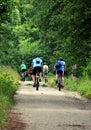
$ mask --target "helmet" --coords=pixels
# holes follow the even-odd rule
[[[37,55],[36,53],[35,58],[39,57],[38,53]]]
[[[59,60],[63,61],[63,58],[61,57],[59,57]]]

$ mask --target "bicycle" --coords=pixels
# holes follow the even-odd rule
[[[39,72],[37,71],[35,79],[35,85],[37,92],[39,89]]]
[[[62,88],[63,88],[62,81],[62,74],[60,72],[58,75],[57,88],[58,86],[59,90],[60,92]]]

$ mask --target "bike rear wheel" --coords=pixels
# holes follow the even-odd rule
[[[60,92],[62,88],[62,87],[61,83],[58,83],[58,88]]]
[[[61,81],[62,83],[61,75],[58,77],[58,82],[57,86],[59,90],[60,92],[62,88],[62,84]]]
[[[37,78],[36,81],[35,85],[37,92],[39,89],[39,80]]]

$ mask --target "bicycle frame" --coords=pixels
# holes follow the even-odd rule
[[[39,90],[39,72],[37,71],[35,79],[35,84],[36,90]]]

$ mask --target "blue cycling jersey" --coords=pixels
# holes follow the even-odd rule
[[[61,66],[57,68],[56,69],[56,71],[60,70],[64,71],[64,66],[65,68],[66,64],[64,61],[59,61],[59,60],[56,62],[54,66],[56,67],[56,66],[57,62],[60,62]]]
[[[42,59],[41,59],[38,57],[34,59],[33,60],[32,62],[33,68],[36,67],[41,67],[43,62],[42,63]]]

